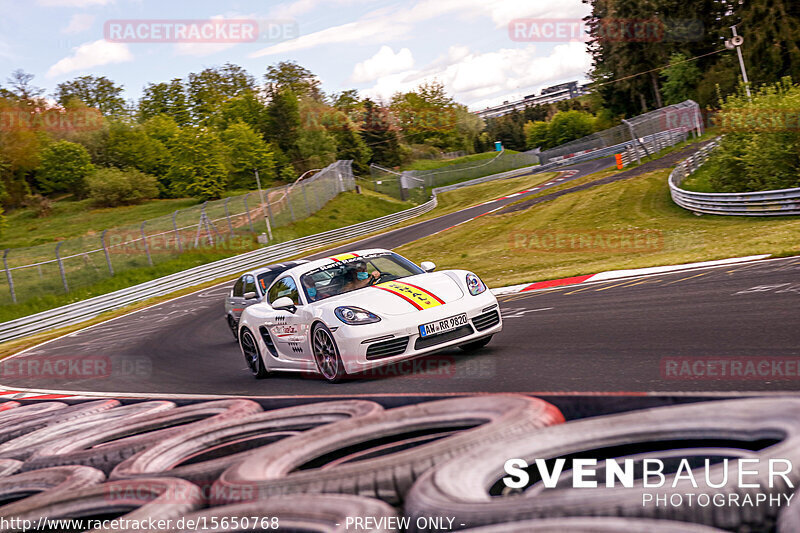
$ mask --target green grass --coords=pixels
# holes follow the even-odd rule
[[[686,178],[680,185],[681,188],[688,191],[699,192],[717,192],[711,182],[712,175],[715,169],[707,163],[703,165],[694,173]]]
[[[758,254],[792,255],[800,253],[800,219],[789,217],[764,218],[696,216],[672,203],[667,185],[668,168],[641,176],[566,195],[519,212],[481,218],[437,235],[401,247],[397,250],[414,261],[433,260],[442,268],[463,268],[477,271],[491,286],[497,286],[595,273],[600,271],[692,262]],[[569,236],[594,236],[599,230],[607,235],[657,237],[657,241],[636,250],[590,249],[566,245],[554,249],[542,238],[559,234]],[[534,237],[538,237],[539,246],[531,246]]]
[[[67,275],[71,290],[69,294],[44,294],[31,298],[24,298],[29,292],[30,287],[16,287],[21,303],[0,306],[0,322],[6,321],[106,293],[241,253],[258,248],[253,235],[235,240],[235,246],[226,245],[204,248],[169,257],[165,257],[153,266],[142,266],[125,270],[119,269],[114,277],[109,277],[103,269],[99,271],[103,278],[99,280],[95,270],[89,270],[88,281]],[[325,205],[319,212],[308,218],[275,230],[273,244],[278,242],[358,223],[409,208],[412,204],[401,202],[365,190],[361,195],[354,192],[342,193]],[[256,226],[257,231],[262,231],[262,227]]]
[[[497,156],[499,152],[484,152],[486,153],[474,154],[465,156],[458,158],[446,160],[420,159],[402,167],[401,170],[432,170],[454,165],[491,159]],[[506,154],[513,154],[518,152],[511,150],[506,150]]]
[[[197,199],[181,199],[151,200],[138,205],[112,208],[94,208],[90,200],[74,200],[68,198],[53,202],[52,212],[48,217],[38,218],[33,210],[26,208],[13,210],[7,213],[7,225],[0,237],[0,248],[12,248],[33,246],[84,235],[90,232],[98,232],[104,229],[117,227],[129,224],[139,224],[145,220],[169,214],[178,209],[184,209],[200,203]]]

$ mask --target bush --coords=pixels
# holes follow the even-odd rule
[[[752,100],[741,94],[728,98],[714,119],[714,123],[725,136],[706,164],[711,172],[709,180],[715,192],[748,192],[800,187],[800,131],[798,127],[798,110],[800,106],[800,86],[793,85],[787,77],[782,82],[762,88],[753,95]]]
[[[86,179],[90,197],[95,205],[106,207],[135,204],[144,200],[157,197],[159,192],[156,178],[134,169],[121,170],[114,168],[103,168],[97,170]]]
[[[88,151],[82,145],[66,141],[58,141],[44,148],[41,153],[41,164],[37,174],[38,185],[44,193],[61,192],[70,192],[78,196],[83,196],[85,192],[85,179],[94,169]]]

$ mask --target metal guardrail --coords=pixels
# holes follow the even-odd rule
[[[246,270],[291,257],[304,252],[369,234],[385,229],[428,212],[436,207],[435,195],[430,201],[406,210],[375,219],[262,248],[257,250],[197,267],[103,295],[0,324],[0,343],[57,328],[80,323],[106,312],[118,309],[128,305],[225,277],[232,277]]]
[[[699,150],[693,156],[682,162],[671,172],[668,181],[672,199],[678,205],[695,213],[735,216],[769,216],[800,215],[800,188],[796,188],[758,192],[734,193],[708,193],[688,191],[680,187],[684,179],[696,171],[701,165],[707,161],[711,153],[719,144],[718,138]]]

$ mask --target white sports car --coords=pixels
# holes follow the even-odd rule
[[[419,266],[388,250],[374,249],[338,255],[302,264],[283,272],[269,287],[265,300],[244,310],[238,325],[239,343],[251,372],[260,379],[275,371],[318,373],[332,383],[346,376],[454,346],[470,351],[482,348],[503,328],[498,301],[476,274],[461,270],[434,271],[434,263],[424,262]]]

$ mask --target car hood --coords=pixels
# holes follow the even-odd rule
[[[389,315],[399,315],[412,313],[450,303],[464,297],[464,293],[455,280],[444,272],[422,274],[356,290],[346,294],[331,298],[329,303],[337,306],[346,305],[357,306],[378,314]]]

